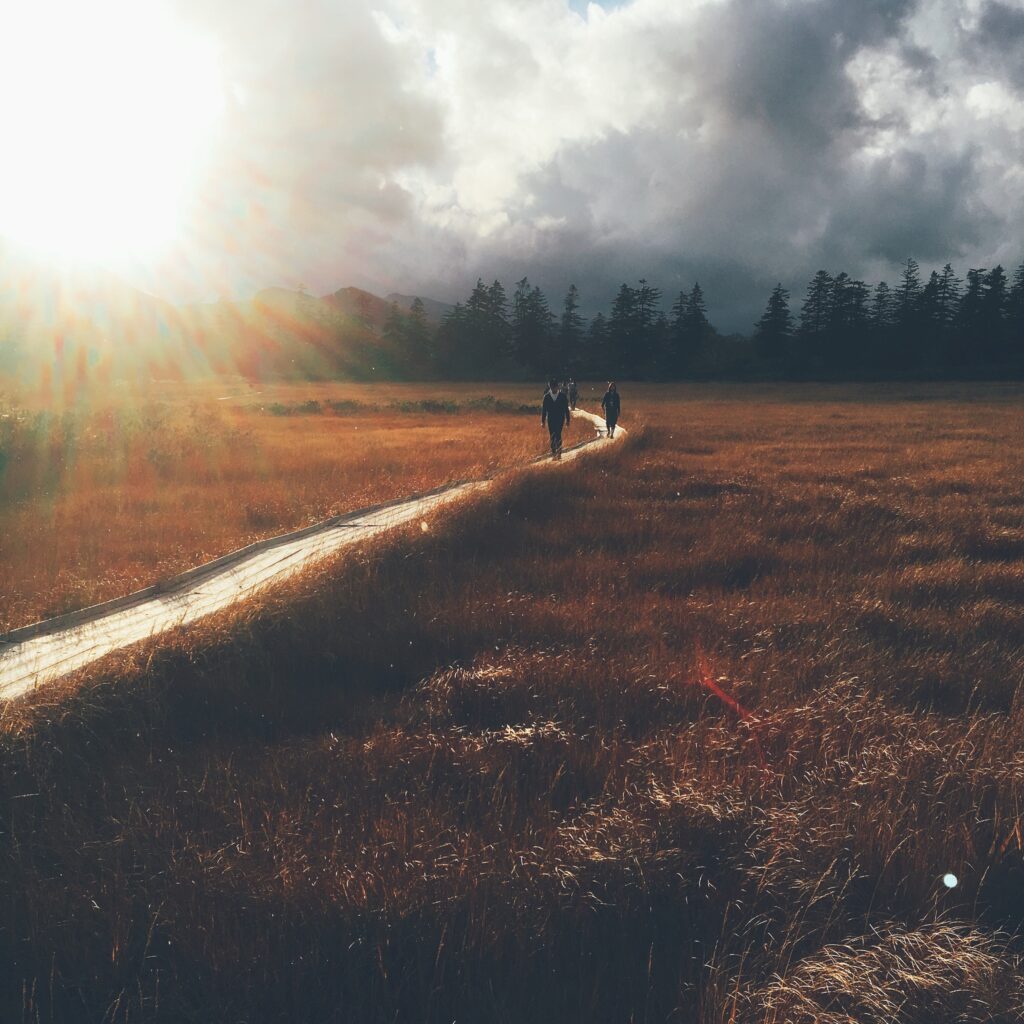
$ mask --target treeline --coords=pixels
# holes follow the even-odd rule
[[[662,292],[641,279],[636,287],[622,283],[607,314],[599,313],[588,320],[580,313],[580,292],[573,284],[555,312],[542,290],[523,277],[509,296],[499,280],[487,285],[480,279],[469,297],[449,311],[433,331],[418,299],[407,313],[394,304],[381,332],[382,342],[397,355],[396,362],[410,378],[426,373],[448,378],[476,378],[550,374],[594,378],[618,376],[636,378],[671,379],[708,369],[713,363],[713,348],[721,339],[708,319],[700,283],[679,294],[668,312],[661,308]]]
[[[809,284],[798,319],[790,312],[789,293],[779,283],[771,294],[764,313],[754,328],[755,355],[761,363],[791,376],[855,374],[949,376],[997,373],[1017,375],[1024,372],[1024,263],[1009,280],[1004,268],[969,269],[964,282],[949,263],[923,281],[918,262],[910,257],[902,266],[899,282],[892,288],[884,280],[872,288],[842,272],[834,276],[820,269]]]
[[[393,306],[381,333],[398,375],[475,378],[557,374],[589,378],[680,379],[725,376],[747,377],[974,376],[989,374],[1024,374],[1024,263],[1009,278],[1003,267],[969,269],[963,281],[949,264],[924,280],[917,260],[906,259],[895,286],[883,281],[873,287],[844,273],[816,272],[798,313],[791,311],[789,292],[779,283],[773,291],[751,337],[720,334],[710,322],[700,283],[676,295],[667,309],[662,292],[642,278],[635,287],[622,283],[608,310],[587,319],[580,313],[580,292],[574,284],[554,311],[543,291],[524,277],[509,295],[499,280],[487,285],[479,279],[471,294],[433,327],[418,299],[408,312]]]

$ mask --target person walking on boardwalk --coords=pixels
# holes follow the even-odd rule
[[[571,417],[568,400],[566,394],[560,390],[559,381],[552,380],[548,391],[544,396],[542,408],[542,426],[546,425],[549,431],[552,458],[560,459],[562,452],[562,433],[564,426],[570,422]]]
[[[575,411],[578,398],[578,388],[574,379],[570,379],[568,383],[568,398],[571,411]]]
[[[614,381],[609,383],[601,404],[605,414],[606,422],[607,438],[613,438],[615,428],[620,412],[620,398]]]

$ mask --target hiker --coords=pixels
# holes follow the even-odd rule
[[[620,398],[614,381],[608,383],[608,388],[602,399],[601,405],[605,412],[607,437],[613,439],[615,427],[620,413]]]
[[[570,379],[568,387],[568,397],[570,409],[575,412],[578,398],[578,388],[574,379]]]
[[[544,396],[542,408],[542,426],[547,425],[549,432],[552,458],[560,460],[562,451],[562,433],[564,426],[570,422],[571,416],[566,395],[562,392],[558,381],[552,380],[548,391]]]

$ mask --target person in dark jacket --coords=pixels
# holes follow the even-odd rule
[[[562,433],[564,426],[568,424],[571,418],[567,396],[560,390],[559,383],[553,380],[543,400],[542,411],[542,426],[546,425],[549,431],[552,458],[561,459],[562,447]]]
[[[607,437],[613,439],[615,427],[620,413],[620,399],[615,382],[609,382],[607,391],[603,397],[601,405],[605,412]]]
[[[574,379],[570,379],[568,386],[568,398],[571,411],[575,411],[578,398],[578,388]]]

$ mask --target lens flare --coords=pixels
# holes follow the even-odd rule
[[[0,232],[47,255],[83,260],[128,259],[150,256],[176,237],[224,102],[216,49],[183,26],[162,3],[151,0],[100,0],[86,5],[76,0],[42,0],[5,12],[0,53],[0,103],[3,111],[3,159],[0,163]]]

